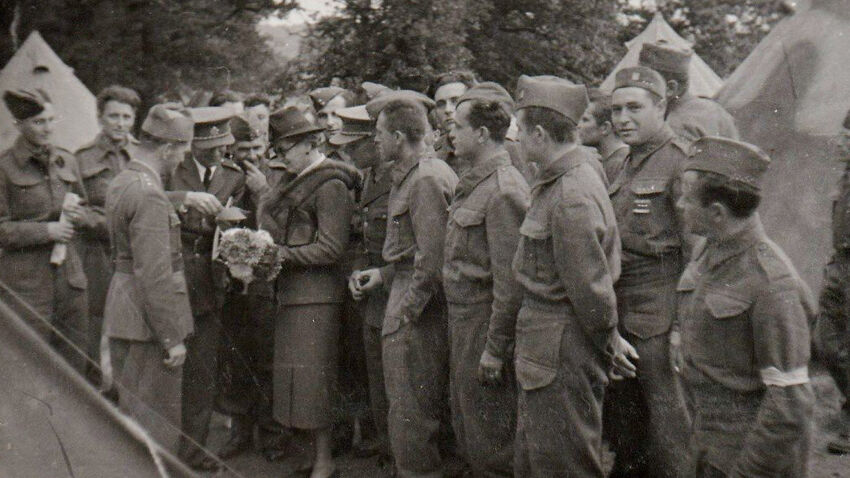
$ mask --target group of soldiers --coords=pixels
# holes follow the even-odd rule
[[[192,467],[207,471],[256,445],[270,461],[299,453],[311,478],[336,477],[333,430],[352,418],[340,401],[344,382],[365,382],[370,409],[356,453],[379,455],[401,477],[477,476],[720,477],[806,476],[814,398],[809,382],[810,324],[815,312],[808,290],[783,252],[766,236],[757,213],[769,157],[756,146],[740,141],[732,117],[713,101],[688,94],[690,51],[649,43],[640,52],[640,66],[622,69],[608,95],[554,76],[520,76],[513,97],[501,86],[458,71],[441,76],[427,95],[365,82],[355,92],[328,86],[274,110],[266,97],[221,96],[200,109],[169,102],[150,107],[136,138],[131,133],[141,101],[132,89],[110,86],[97,97],[102,133],[74,155],[52,145],[53,111],[49,97],[37,90],[6,91],[3,97],[22,134],[0,160],[0,281],[39,313],[30,321],[74,365]],[[241,226],[268,230],[278,247],[283,270],[275,281],[238,284],[212,256],[217,231],[237,224],[220,212],[234,206],[245,212]],[[843,321],[846,231],[837,235],[831,294],[835,313],[818,325],[841,387],[846,386],[846,325]],[[231,437],[214,454],[205,449],[213,409],[232,417]],[[836,222],[846,228],[846,204],[839,205]],[[603,441],[614,454],[613,469],[604,457]],[[359,356],[365,364],[364,378],[353,371]],[[850,424],[835,445],[847,444]]]

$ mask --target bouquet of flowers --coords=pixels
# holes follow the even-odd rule
[[[268,281],[275,280],[281,269],[281,260],[278,254],[278,247],[268,232],[261,230],[257,231],[239,227],[235,227],[222,232],[218,245],[218,260],[222,262],[227,266],[231,277],[243,283],[243,294],[247,292],[248,285],[256,279]]]

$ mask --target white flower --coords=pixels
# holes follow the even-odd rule
[[[725,15],[724,20],[727,24],[732,25],[736,25],[739,21],[739,19],[737,15],[732,14],[729,14]]]

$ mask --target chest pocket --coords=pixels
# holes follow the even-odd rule
[[[301,206],[290,210],[286,236],[286,245],[290,247],[295,247],[304,246],[316,242],[317,238],[317,227],[316,220],[313,214]]]
[[[390,204],[389,217],[387,225],[387,236],[395,238],[397,244],[403,248],[414,243],[414,237],[409,207],[409,203],[403,201],[402,203]]]
[[[34,219],[47,216],[50,212],[53,206],[49,180],[45,177],[32,176],[28,175],[14,175],[9,178],[10,182],[9,191],[9,208],[12,219]]]
[[[629,212],[630,221],[628,226],[634,234],[650,234],[653,230],[653,224],[658,224],[665,213],[665,207],[667,184],[667,178],[648,178],[646,179],[636,179],[631,183],[632,201]]]
[[[106,192],[109,184],[115,175],[106,165],[100,164],[96,164],[82,172],[83,181],[88,197],[90,206],[103,206],[105,203]]]
[[[716,319],[724,320],[733,319],[744,315],[751,305],[751,301],[744,298],[735,297],[718,293],[708,293],[704,299],[708,310],[711,316]]]
[[[527,216],[520,227],[520,233],[525,244],[523,262],[524,266],[522,272],[526,275],[546,283],[553,281],[555,278],[555,273],[551,248],[551,230],[548,224],[544,224],[531,217]]]
[[[463,256],[462,260],[468,260],[477,264],[482,264],[482,261],[486,262],[487,254],[487,244],[485,230],[485,213],[477,210],[460,207],[453,211],[450,217],[452,222],[457,225],[452,243],[447,245],[458,255]]]

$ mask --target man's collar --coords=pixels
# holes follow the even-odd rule
[[[296,176],[297,177],[305,176],[306,175],[320,166],[327,158],[324,154],[319,159],[309,165]]]
[[[20,135],[16,140],[12,148],[12,154],[18,167],[23,168],[30,159],[39,157],[46,154],[48,158],[52,152],[50,146],[43,147],[39,147],[33,144],[22,135]]]
[[[504,148],[501,148],[491,156],[465,172],[460,179],[456,188],[456,196],[465,196],[472,192],[475,187],[485,179],[493,174],[499,167],[511,164],[509,154]]]
[[[410,172],[419,162],[419,156],[415,155],[411,155],[410,157],[404,160],[397,159],[392,166],[392,181],[394,185],[398,185],[407,177]]]
[[[756,212],[748,221],[745,227],[731,235],[722,239],[707,241],[703,254],[705,257],[706,268],[711,269],[733,257],[739,255],[766,237],[763,226]]]
[[[630,147],[630,167],[637,167],[644,159],[650,156],[657,151],[673,138],[674,134],[671,128],[665,123],[656,135],[641,145],[635,145]]]
[[[576,145],[576,146],[560,156],[541,165],[534,183],[533,188],[539,187],[555,180],[571,169],[578,166],[586,161],[584,150]]]

